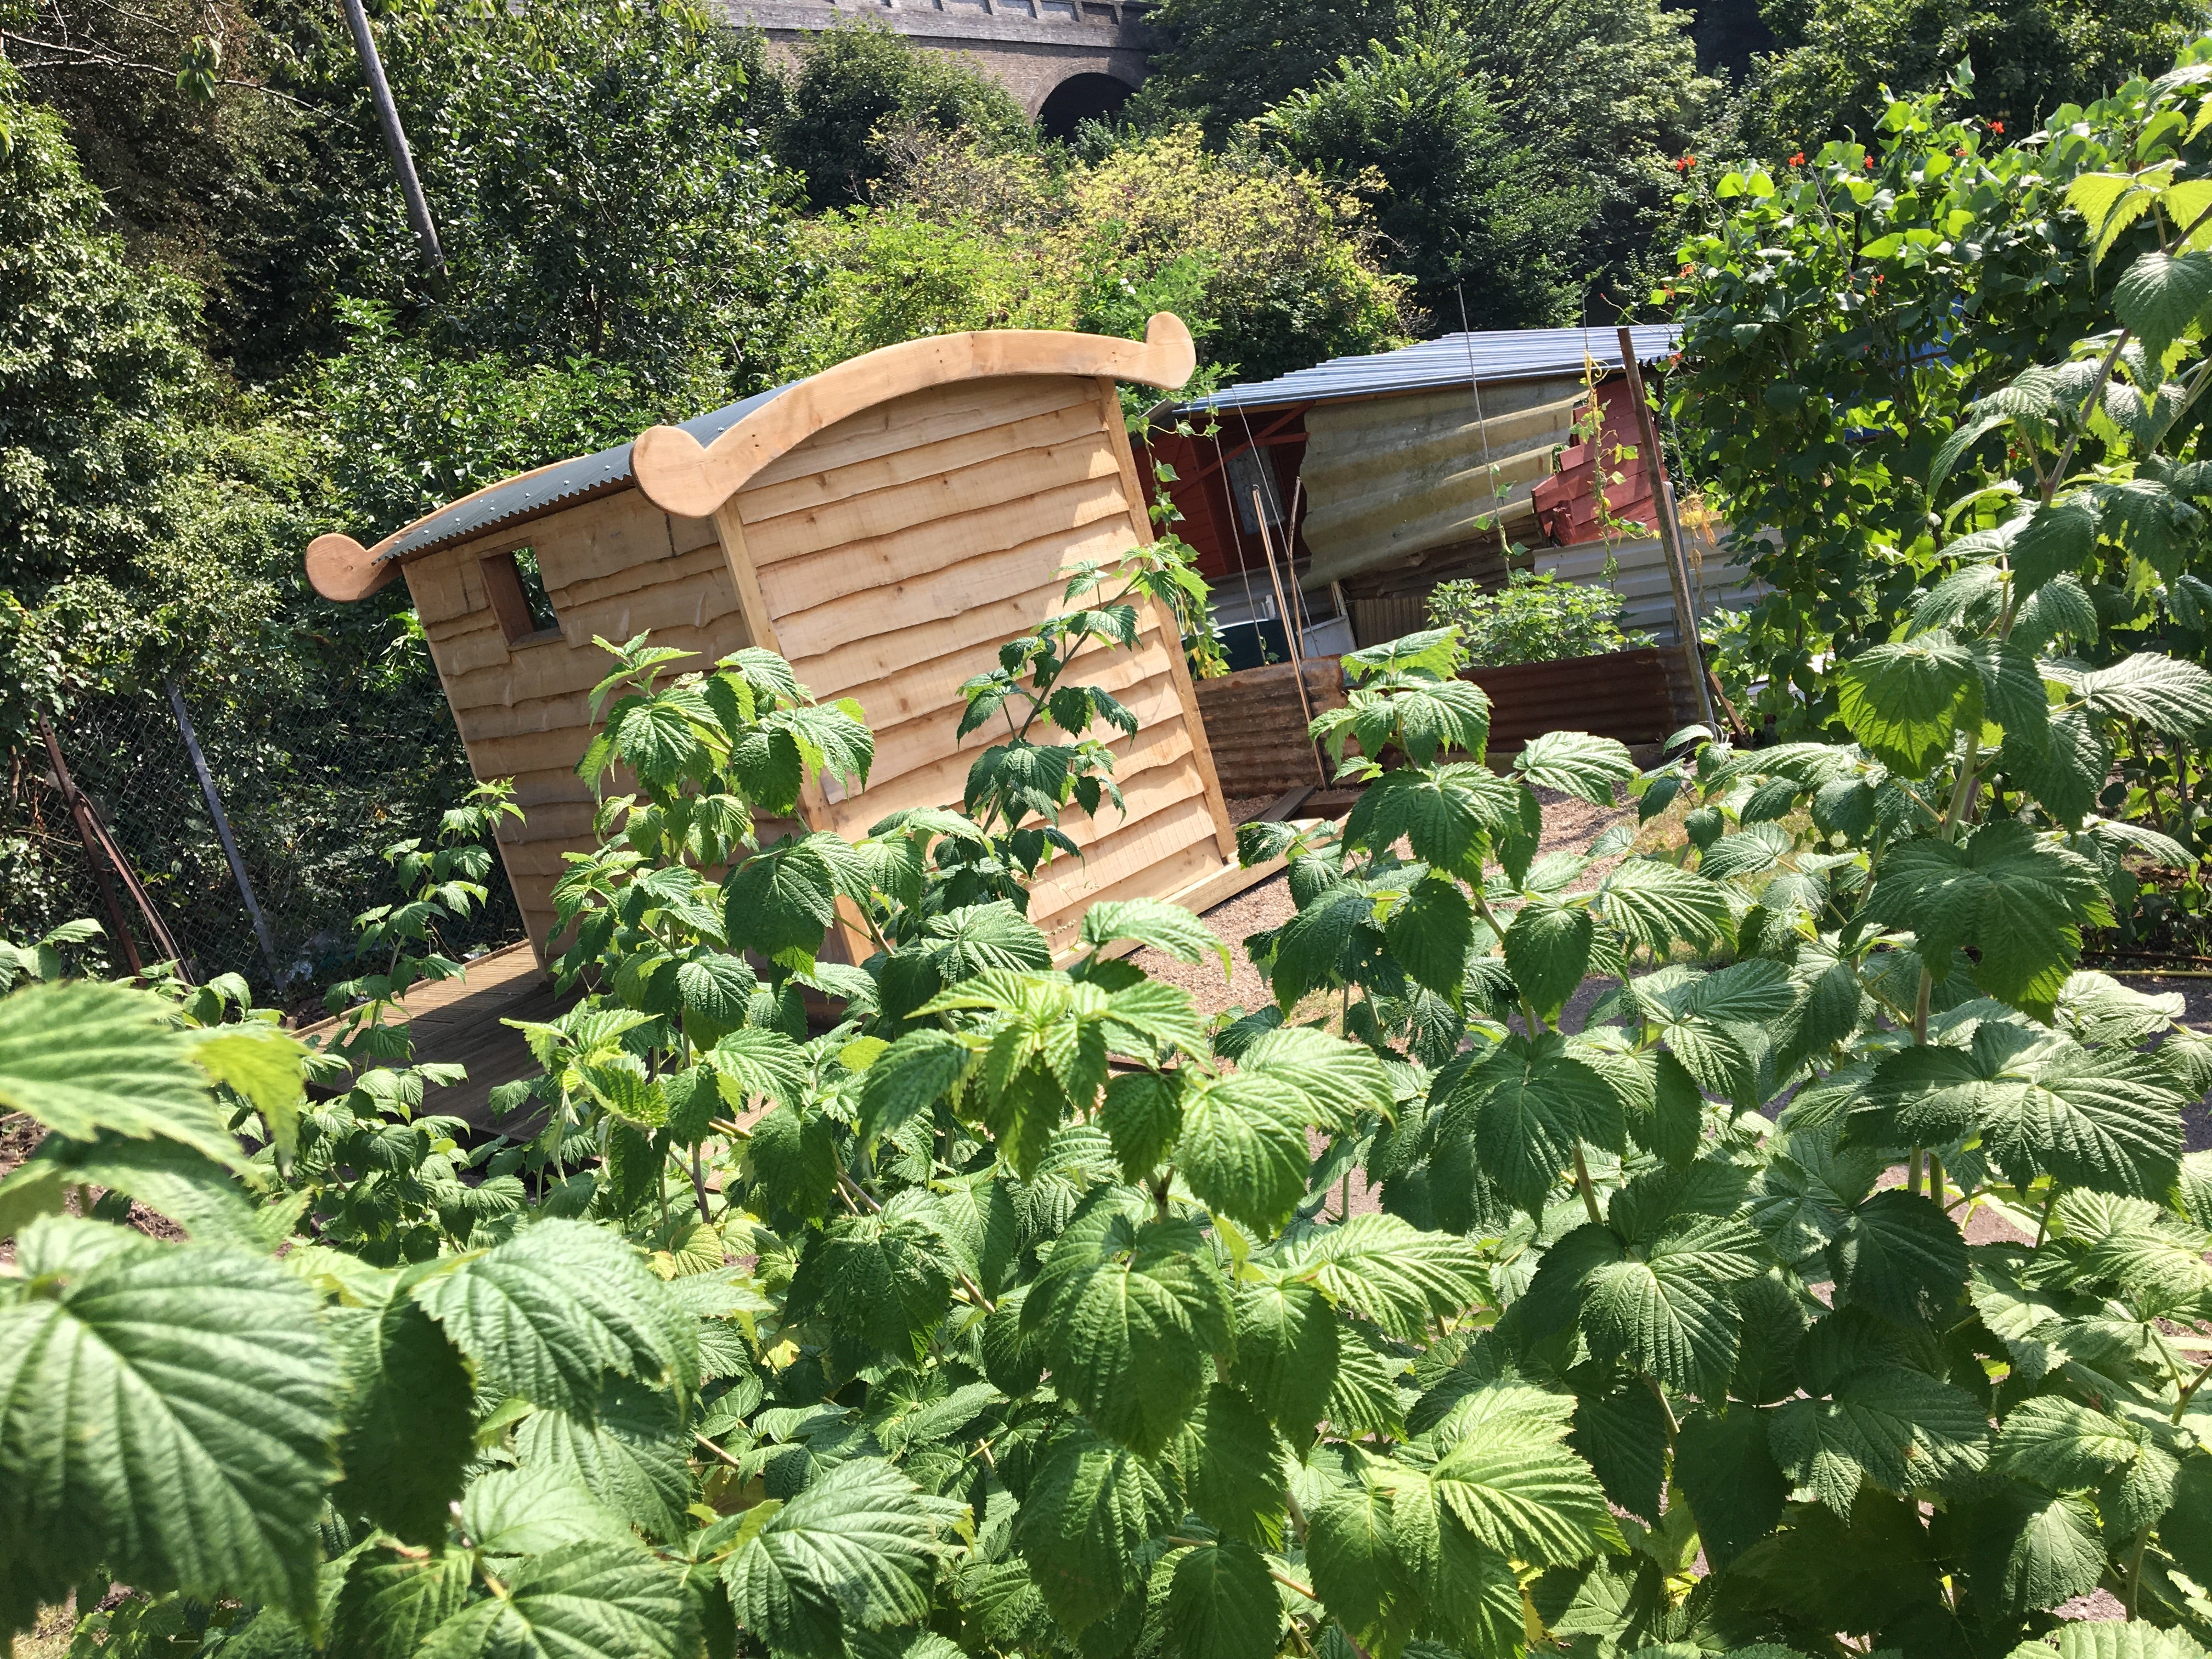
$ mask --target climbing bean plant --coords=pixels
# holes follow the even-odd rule
[[[497,1099],[520,1128],[486,1161],[416,1120],[423,1079],[393,1067],[340,1115],[301,1090],[331,1065],[234,1003],[63,979],[0,998],[0,1103],[46,1126],[40,1153],[0,1187],[0,1628],[76,1594],[83,1653],[485,1659],[944,1659],[953,1652],[1216,1659],[1503,1659],[1517,1653],[1978,1656],[2051,1636],[2059,1605],[2101,1586],[2131,1615],[2116,1632],[2057,1632],[2061,1659],[2200,1659],[2212,1612],[2210,1168],[2182,1151],[2181,1106],[2212,1082],[2212,1054],[2172,1006],[2075,967],[2137,832],[2057,808],[1984,765],[2017,732],[2090,733],[2148,705],[2212,717],[2203,673],[2147,657],[2091,680],[2015,669],[2027,566],[1996,552],[1994,600],[1857,669],[1852,740],[1739,753],[1709,741],[1646,773],[1609,740],[1555,733],[1486,766],[1489,709],[1445,629],[1350,659],[1361,684],[1318,731],[1365,790],[1342,827],[1250,825],[1247,859],[1285,859],[1297,915],[1246,945],[1274,993],[1267,1008],[1214,1020],[1124,951],[1226,963],[1226,950],[1188,913],[1146,901],[1096,904],[1060,939],[1030,920],[1006,817],[895,813],[856,842],[787,827],[806,791],[865,783],[875,750],[854,709],[816,705],[777,658],[748,651],[698,672],[641,639],[618,649],[583,771],[611,793],[557,896],[573,1011],[526,1030],[544,1071]],[[1644,818],[1682,810],[1683,850],[1546,849],[1547,791],[1610,805],[1626,791]],[[1031,681],[1065,744],[1033,725],[977,757],[980,778],[1006,777],[1005,746],[1082,747],[1107,707]],[[349,1158],[386,1170],[400,1204],[347,1203]],[[187,1237],[150,1237],[94,1191],[137,1200]]]

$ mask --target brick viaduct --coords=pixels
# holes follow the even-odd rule
[[[967,52],[1014,95],[1048,135],[1066,137],[1082,118],[1112,112],[1144,79],[1147,45],[1141,0],[724,0],[733,22],[763,30],[775,55],[787,56],[812,32],[865,18],[890,29],[919,47]]]

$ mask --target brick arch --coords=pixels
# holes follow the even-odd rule
[[[1136,82],[1111,70],[1078,70],[1060,80],[1043,98],[1034,116],[1047,137],[1065,138],[1071,137],[1082,119],[1109,116],[1119,111],[1136,90]]]

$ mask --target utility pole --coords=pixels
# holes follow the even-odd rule
[[[427,275],[434,282],[442,280],[446,272],[445,260],[420,183],[362,0],[341,0],[359,54],[395,173],[403,192],[410,223],[420,244]]]

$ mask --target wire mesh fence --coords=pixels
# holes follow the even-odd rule
[[[193,979],[240,973],[263,1000],[303,1013],[316,1009],[327,986],[362,970],[353,957],[354,918],[367,908],[398,898],[380,850],[392,840],[434,830],[434,816],[422,823],[348,821],[309,754],[329,733],[237,729],[241,724],[195,708],[191,687],[177,686],[173,696],[160,690],[81,699],[52,726],[63,764],[88,809],[82,830],[48,750],[36,740],[11,755],[5,799],[0,801],[0,935],[26,941],[73,917],[92,916],[107,933],[86,965],[125,972],[129,954],[113,937],[119,921],[142,962],[169,957],[166,932]],[[501,867],[495,861],[484,909],[445,944],[458,951],[521,938],[521,921]],[[216,802],[230,830],[237,866],[222,844]],[[105,893],[100,872],[118,855],[130,877],[111,871]],[[198,741],[207,776],[195,764],[186,731]],[[129,878],[134,876],[146,902],[135,901]]]

